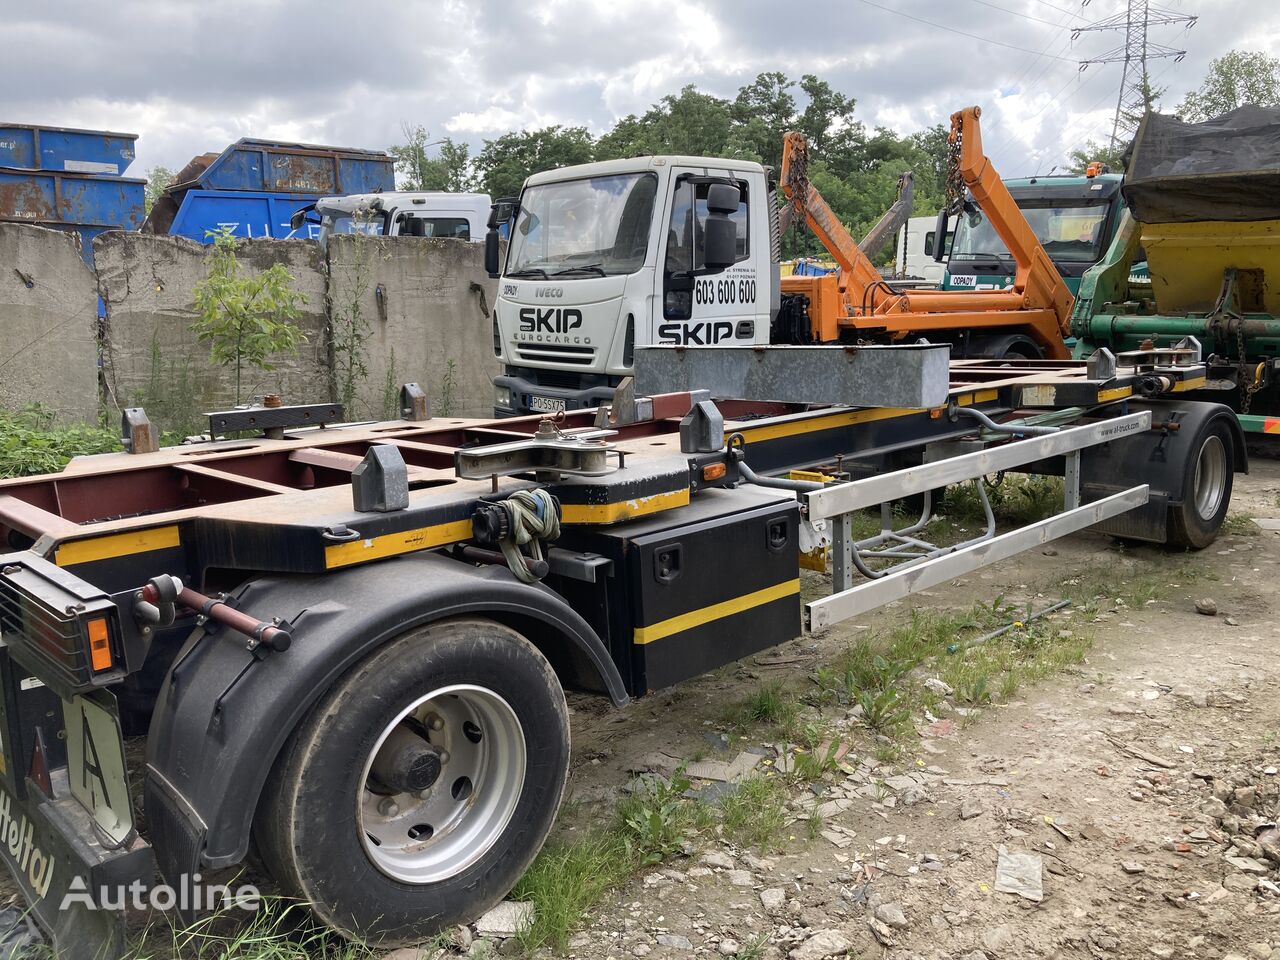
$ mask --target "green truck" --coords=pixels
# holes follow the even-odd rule
[[[1246,433],[1280,433],[1280,237],[1280,110],[1247,106],[1202,123],[1190,124],[1159,114],[1148,114],[1138,132],[1122,194],[1126,205],[1104,257],[1082,277],[1072,318],[1075,355],[1084,358],[1103,346],[1116,355],[1139,348],[1191,346],[1200,352],[1208,370],[1204,383],[1183,387],[1235,410]],[[1135,271],[1132,264],[1145,257],[1148,271]]]
[[[1119,225],[1124,205],[1121,195],[1122,175],[1102,172],[1087,176],[1049,176],[1011,179],[1003,181],[1073,294],[1077,292],[1085,271],[1101,259]],[[1014,260],[976,203],[966,200],[957,221],[949,256],[939,250],[937,260],[948,260],[942,283],[943,290],[985,290],[1011,287],[1014,276]]]

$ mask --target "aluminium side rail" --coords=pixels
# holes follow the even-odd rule
[[[1094,423],[1066,428],[1005,443],[995,447],[804,493],[809,522],[832,521],[832,595],[805,604],[805,619],[808,630],[820,630],[883,605],[1144,505],[1149,498],[1149,485],[1141,484],[1084,505],[1080,503],[1080,451],[1151,427],[1151,411],[1142,411]],[[997,536],[989,524],[985,535],[953,547],[936,547],[914,540],[925,552],[895,565],[867,582],[855,583],[855,574],[865,558],[876,559],[875,553],[863,554],[867,546],[893,534],[886,529],[882,536],[860,544],[853,536],[853,514],[863,509],[918,494],[965,481],[980,481],[983,476],[1059,456],[1065,457],[1063,510],[1051,517]]]

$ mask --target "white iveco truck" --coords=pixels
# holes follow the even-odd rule
[[[635,346],[661,343],[693,345],[767,345],[779,306],[778,225],[772,187],[761,164],[735,160],[664,156],[600,162],[536,174],[527,180],[518,201],[498,201],[491,214],[486,259],[490,274],[501,279],[492,318],[494,350],[506,369],[495,381],[495,411],[499,416],[594,407],[612,399],[614,389],[631,370]],[[505,266],[499,263],[498,226],[511,223]]]

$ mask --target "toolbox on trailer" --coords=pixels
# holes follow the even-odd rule
[[[800,625],[800,582],[798,578],[798,506],[793,494],[747,486],[734,490],[708,490],[686,508],[613,527],[583,530],[570,527],[558,542],[564,547],[596,553],[612,562],[610,575],[594,586],[608,594],[597,608],[608,613],[596,627],[608,641],[631,694],[639,695],[674,684],[794,637]]]

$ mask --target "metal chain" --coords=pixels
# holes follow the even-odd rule
[[[945,199],[947,208],[954,210],[963,200],[966,190],[966,186],[960,171],[963,132],[962,127],[957,124],[948,141],[947,173],[945,187]]]
[[[1257,392],[1260,387],[1255,381],[1255,376],[1250,372],[1249,365],[1246,361],[1246,352],[1243,318],[1237,318],[1235,333],[1236,333],[1240,381],[1239,388],[1241,392],[1241,414],[1248,414],[1253,394]]]

